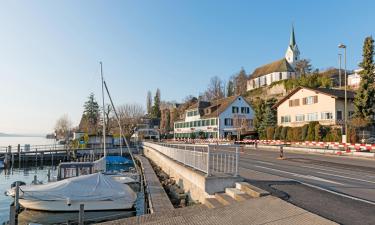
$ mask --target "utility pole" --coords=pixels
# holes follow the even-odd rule
[[[347,46],[343,44],[341,44],[337,47],[344,49],[344,85],[344,105],[344,125],[345,127],[342,138],[343,139],[342,141],[343,143],[347,143],[347,67],[346,62],[347,54],[346,52]]]
[[[105,109],[104,92],[104,84],[103,71],[102,62],[100,62],[101,75],[102,87],[102,97],[103,113],[103,146],[104,156],[105,158],[107,154],[106,153],[106,133],[105,116]]]

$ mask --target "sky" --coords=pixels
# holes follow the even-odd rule
[[[92,91],[99,102],[101,96],[100,69],[99,62],[103,61],[103,72],[115,104],[136,103],[144,105],[148,89],[154,93],[160,87],[162,100],[169,101],[173,100],[180,101],[187,95],[196,95],[204,91],[211,77],[218,76],[225,81],[243,67],[249,74],[257,67],[282,58],[287,50],[292,23],[295,27],[296,39],[302,58],[310,59],[314,68],[324,69],[338,65],[338,43],[347,44],[347,56],[348,69],[356,69],[361,59],[363,41],[366,36],[374,35],[375,27],[375,1],[320,0],[312,1],[283,0],[245,1],[201,0],[123,0],[119,1],[77,0],[54,1],[40,0],[0,0],[0,132],[30,134],[45,134],[53,131],[56,120],[66,113],[75,125],[79,123],[83,110],[83,105]]]

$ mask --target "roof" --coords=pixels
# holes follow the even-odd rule
[[[197,102],[196,102],[187,108],[186,110],[190,110],[200,108],[205,108],[209,106],[210,104],[210,102],[206,101],[199,101]]]
[[[224,98],[217,100],[211,101],[211,105],[208,107],[206,108],[211,108],[211,112],[202,116],[202,118],[209,118],[216,117],[226,110],[236,99],[237,98],[241,97],[244,101],[250,105],[250,104],[243,96],[239,95],[235,95],[230,97]]]
[[[292,50],[296,44],[294,30],[294,26],[292,26],[292,29],[290,38],[290,42],[289,45],[291,46]]]
[[[295,71],[285,58],[280,59],[282,60],[275,61],[271,63],[264,65],[260,67],[256,68],[250,77],[250,79],[252,79],[275,72],[295,72]]]
[[[274,108],[277,107],[287,100],[301,89],[305,89],[317,92],[336,98],[344,99],[345,97],[345,92],[346,91],[337,89],[321,88],[314,88],[299,86],[292,91],[286,96],[278,102],[273,106]],[[356,92],[348,91],[347,92],[347,98],[350,99],[354,99],[355,93]]]

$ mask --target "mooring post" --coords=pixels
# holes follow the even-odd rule
[[[51,173],[49,168],[47,173],[48,181],[49,183],[50,181],[50,177]]]
[[[33,184],[37,184],[37,175],[34,175],[34,177]]]
[[[18,157],[18,162],[20,165],[21,159],[21,150],[20,145],[19,143],[17,147]]]
[[[10,207],[9,221],[9,225],[14,225],[18,224],[16,222],[16,212],[15,205],[13,204],[11,204]]]
[[[239,158],[239,148],[237,145],[236,150],[236,158],[235,171],[235,175],[237,178],[238,174],[238,170]]]
[[[79,225],[83,225],[84,223],[84,204],[80,204],[79,215],[79,219],[78,223]]]
[[[14,202],[16,213],[16,214],[18,213],[20,208],[19,205],[19,182],[16,182],[16,187],[15,198]]]

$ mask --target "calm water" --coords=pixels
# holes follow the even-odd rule
[[[0,137],[0,147],[5,147],[10,145],[12,146],[16,146],[19,144],[22,146],[26,145],[24,144],[37,145],[50,145],[54,144],[54,139],[48,139],[44,137]]]

